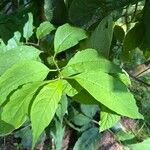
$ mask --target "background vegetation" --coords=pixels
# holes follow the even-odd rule
[[[150,0],[122,0],[118,1],[112,0],[43,0],[39,1],[35,0],[1,0],[0,3],[0,103],[0,149],[48,149],[65,150],[69,149],[78,150],[118,150],[125,149],[137,150],[141,149],[146,150],[150,150],[150,76],[149,72],[150,68]]]

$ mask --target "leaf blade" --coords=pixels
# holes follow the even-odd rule
[[[56,29],[55,28],[50,22],[46,21],[42,23],[41,23],[39,27],[37,28],[36,35],[38,39],[42,39],[44,37],[52,31]]]
[[[48,125],[52,119],[55,113],[58,106],[58,104],[61,98],[62,92],[62,84],[61,80],[56,81],[52,82],[45,86],[43,88],[37,96],[33,103],[31,110],[31,119],[33,135],[33,141],[32,146],[34,147],[40,135],[43,131]],[[37,116],[38,113],[38,118]]]
[[[84,88],[98,101],[107,107],[111,110],[119,114],[132,118],[144,118],[139,113],[133,95],[129,92],[127,88],[121,81],[117,80],[111,76],[107,74],[100,71],[89,71],[91,72],[86,72],[73,77],[80,85]],[[128,110],[126,109],[127,107],[128,109]]]
[[[0,75],[1,75],[9,68],[13,65],[19,62],[19,61],[32,60],[40,60],[39,56],[40,52],[39,50],[31,46],[19,46],[17,47],[12,49],[5,52],[1,54],[0,61]]]
[[[27,42],[32,35],[33,33],[33,17],[32,13],[28,13],[28,20],[25,25],[23,29],[23,36],[26,40]]]
[[[5,101],[7,96],[8,96],[10,92],[18,88],[18,86],[31,82],[39,81],[43,81],[46,77],[49,71],[49,69],[43,64],[39,62],[33,61],[23,61],[19,63],[14,65],[3,74],[0,79],[0,96],[1,94],[0,101],[0,105]]]
[[[91,150],[98,149],[99,145],[100,138],[100,134],[98,128],[94,127],[92,128],[91,128],[88,130],[84,132],[83,133],[79,138],[75,144],[74,148],[72,149],[75,150],[80,150],[78,149],[82,150],[86,150],[84,149]]]
[[[79,43],[79,41],[84,39],[87,38],[86,32],[82,29],[75,27],[72,26],[67,23],[68,24],[65,24],[59,27],[56,32],[54,42],[54,49],[56,54],[66,50],[74,46]]]
[[[140,143],[130,145],[129,147],[133,149],[131,150],[139,150],[143,149],[146,150],[150,149],[150,138],[147,139]]]
[[[94,49],[86,49],[81,51],[80,51],[76,53],[74,57],[71,59],[70,60],[67,65],[66,65],[62,71],[62,73],[64,76],[68,76],[79,73],[92,70],[103,70],[105,72],[112,73],[116,73],[121,72],[121,69],[116,65],[112,63],[108,60],[102,56],[98,54],[96,50]]]
[[[31,100],[39,87],[42,85],[41,82],[36,82],[34,83],[30,83],[25,85],[20,89],[13,93],[13,94],[10,98],[9,102],[4,106],[2,111],[0,115],[1,116],[1,120],[14,127],[14,128],[8,130],[5,126],[3,127],[4,133],[0,132],[0,134],[2,134],[4,135],[9,133],[18,128],[24,123],[26,119],[26,115],[28,114],[28,108],[31,101]]]
[[[100,53],[102,53],[107,59],[109,56],[110,50],[113,34],[113,21],[111,16],[107,16],[109,17],[105,17],[99,24],[92,34],[87,43],[87,47],[89,47],[95,49]]]
[[[116,114],[111,113],[109,112],[101,111],[100,116],[100,122],[99,123],[100,127],[100,131],[103,132],[103,131],[108,129],[112,127],[120,120],[120,116]]]

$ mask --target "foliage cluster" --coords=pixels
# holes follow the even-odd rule
[[[150,1],[138,0],[122,0],[118,1],[108,0],[45,0],[38,2],[35,0],[26,0],[15,1],[3,0],[0,4],[0,34],[1,38],[0,49],[0,134],[3,138],[6,135],[13,133],[17,136],[22,138],[22,144],[30,147],[32,142],[32,149],[34,149],[35,145],[42,140],[49,137],[54,139],[55,144],[55,149],[60,150],[65,133],[66,128],[69,126],[77,131],[78,138],[73,147],[73,150],[98,149],[101,136],[105,131],[112,131],[124,148],[130,148],[134,150],[142,148],[149,149],[150,145],[149,143],[150,139],[144,140],[150,136],[149,129],[150,125],[149,110],[149,88],[150,84],[149,75],[142,76],[142,73],[149,72],[149,64],[145,64],[146,69],[137,73],[132,68],[149,60],[150,52]],[[123,117],[136,119],[136,129],[127,131],[120,126]]]

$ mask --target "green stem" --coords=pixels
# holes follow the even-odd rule
[[[56,54],[54,54],[53,59],[54,65],[55,65],[58,72],[59,72],[59,76],[62,80],[63,76],[64,75],[62,75],[59,67],[57,63],[55,57],[56,59]]]
[[[125,23],[127,28],[127,32],[129,29],[129,24],[128,17],[128,13],[129,5],[126,6],[125,19]]]
[[[49,69],[51,73],[52,72],[57,72],[59,70],[55,69]]]
[[[26,41],[26,45],[32,45],[30,46],[40,47],[38,43],[37,44],[35,43],[30,42]]]
[[[40,45],[40,39],[38,39],[37,45]]]
[[[80,128],[74,126],[76,125],[72,124],[69,120],[66,119],[68,118],[64,118],[64,119],[67,124],[68,125],[75,130],[79,132],[81,132]]]
[[[132,23],[136,15],[138,7],[138,1],[135,5],[135,9],[131,19],[130,23]]]

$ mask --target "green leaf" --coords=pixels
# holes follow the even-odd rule
[[[95,97],[92,97],[85,89],[81,89],[83,90],[80,90],[77,94],[73,96],[73,100],[74,100],[79,103],[89,105],[94,104],[98,104],[98,101],[93,98]]]
[[[126,71],[123,70],[124,73],[110,74],[114,77],[115,77],[121,81],[127,86],[130,86],[131,85],[131,81],[129,76]]]
[[[9,50],[21,45],[20,41],[21,37],[21,33],[17,31],[17,32],[14,33],[14,37],[9,40],[7,44],[7,50]]]
[[[1,21],[0,27],[1,31],[0,29],[0,37],[4,40],[2,41],[7,42],[12,36],[13,38],[13,33],[17,31],[22,32],[24,24],[25,24],[26,19],[27,18],[23,16],[24,12],[23,14],[20,10],[16,12],[8,15],[8,14],[5,13],[4,15],[4,13],[0,15],[0,23]]]
[[[44,0],[44,10],[45,16],[47,20],[58,25],[64,24],[67,20],[67,14],[68,16],[67,11],[65,4],[63,0]]]
[[[87,38],[86,32],[82,29],[75,27],[72,26],[67,23],[68,24],[65,24],[59,27],[56,32],[55,34],[54,45],[55,53],[59,53],[68,49],[74,46],[79,43],[79,41],[83,40],[83,39]]]
[[[115,134],[115,135],[119,141],[126,143],[125,141],[130,141],[131,140],[135,138],[135,137],[134,133],[128,131],[120,130],[122,129],[118,130]],[[129,142],[127,142],[127,143],[128,143]]]
[[[100,114],[100,120],[99,124],[100,126],[100,130],[101,132],[108,129],[112,127],[120,120],[120,116],[116,114],[109,112],[101,111]]]
[[[53,16],[53,12],[52,7],[53,9],[52,0],[44,0],[44,13],[45,15],[47,20],[50,21],[52,20]]]
[[[114,73],[121,72],[121,69],[116,65],[111,62],[102,56],[98,54],[96,50],[92,49],[85,49],[85,50],[77,52],[74,57],[70,59],[70,60],[63,70],[62,69],[62,73],[64,76],[68,76],[79,73],[92,70],[101,70],[108,73]]]
[[[81,104],[81,110],[83,114],[91,118],[93,118],[97,111],[99,110],[97,105],[89,105]]]
[[[52,31],[56,29],[55,28],[50,22],[46,21],[42,23],[41,23],[39,27],[37,28],[36,35],[38,39],[42,39],[44,37]]]
[[[82,86],[80,86],[74,79],[73,81],[69,80],[70,81],[63,80],[63,94],[64,92],[67,96],[72,97],[72,99],[79,103],[84,104],[91,104],[89,105],[94,104],[98,104],[98,103],[87,91],[82,88]]]
[[[1,75],[8,69],[13,65],[21,61],[28,60],[40,60],[39,56],[40,52],[39,50],[31,46],[19,46],[17,47],[12,49],[5,52],[1,54],[0,61],[0,75]]]
[[[140,46],[141,46],[142,42],[143,42],[144,32],[143,26],[142,23],[138,23],[130,30],[129,30],[124,39],[123,44],[123,57],[126,61],[128,59],[131,51]]]
[[[49,69],[43,64],[39,62],[33,61],[23,61],[14,65],[3,74],[0,78],[0,106],[5,101],[7,97],[10,93],[11,92],[16,89],[21,85],[28,83],[37,81],[41,81],[45,79],[49,71]]]
[[[42,89],[36,97],[33,103],[31,110],[31,120],[33,136],[33,141],[32,146],[34,147],[39,137],[45,128],[46,128],[53,118],[58,106],[58,104],[61,98],[62,94],[62,81],[60,80],[56,81],[51,81],[51,83],[50,83],[42,88]]]
[[[99,148],[100,136],[100,134],[98,128],[94,127],[92,128],[91,128],[88,130],[84,132],[83,133],[79,138],[75,144],[74,148],[72,149],[75,150],[95,150]]]
[[[97,22],[97,21],[102,20],[102,19],[107,13],[106,8],[101,0],[73,0],[73,2],[71,4],[69,11],[69,15],[70,19],[73,23],[83,27],[85,28],[89,28],[89,27]],[[86,12],[88,13],[85,13]]]
[[[14,127],[11,125],[7,123],[0,119],[0,136],[5,136],[5,133],[12,132],[10,131],[14,130]]]
[[[92,118],[90,118],[87,116],[83,114],[77,110],[73,107],[72,106],[72,111],[70,111],[69,116],[68,116],[70,121],[74,123],[75,125],[79,126],[83,126],[89,124],[92,120]]]
[[[28,16],[29,18],[23,29],[23,36],[26,40],[27,42],[32,35],[33,33],[33,17],[32,13],[28,13]]]
[[[125,85],[120,81],[114,78],[108,74],[100,71],[88,71],[90,72],[86,72],[73,77],[81,86],[85,89],[99,102],[103,104],[103,105],[107,107],[111,110],[121,115],[126,116],[132,118],[143,118],[141,114],[139,114],[134,97],[133,96],[129,91]]]
[[[2,54],[6,52],[7,50],[7,48],[5,44],[1,38],[0,40],[0,54]]]
[[[141,149],[145,150],[149,150],[150,148],[150,138],[147,139],[140,143],[135,144],[128,146],[133,150],[141,150]]]
[[[78,93],[78,92],[82,90],[82,88],[78,83],[73,81],[69,82],[65,80],[63,80],[63,93],[67,94],[68,96],[72,97]]]
[[[24,147],[22,148],[27,148],[31,149],[32,143],[32,134],[30,126],[24,126],[26,127],[21,130],[16,131],[14,135],[16,139],[17,138],[21,138],[21,143],[20,144]]]
[[[114,30],[114,35],[117,41],[118,40],[119,42],[123,42],[123,40],[125,36],[125,32],[121,26],[115,25]]]
[[[67,112],[68,104],[68,100],[66,95],[62,95],[60,103],[59,102],[58,107],[56,111],[56,114],[61,122],[63,121],[63,118],[64,116]]]
[[[67,8],[70,8],[70,6],[73,0],[65,0],[65,5],[66,3]]]
[[[10,98],[10,99],[6,105],[2,108],[2,111],[0,115],[1,116],[1,120],[7,123],[12,126],[13,126],[12,131],[11,129],[7,130],[7,127],[3,126],[4,132],[0,134],[7,134],[18,128],[24,123],[26,119],[26,115],[28,114],[29,105],[32,99],[38,88],[42,85],[41,82],[36,82],[34,83],[30,83],[25,85],[20,89],[19,89],[15,92],[13,94]]]
[[[87,47],[90,48],[96,49],[98,52],[102,54],[108,58],[110,50],[111,42],[112,42],[113,32],[113,20],[111,16],[107,16],[109,17],[106,17],[100,22],[98,26],[92,34],[87,44]]]
[[[125,5],[128,5],[132,3],[135,3],[139,0],[121,0],[117,1],[113,0],[73,0],[69,9],[69,17],[70,19],[73,23],[88,29],[89,28],[91,27],[92,28],[97,22],[102,20],[102,19],[110,14],[113,10],[117,10],[118,13],[118,9],[122,9]]]
[[[59,122],[55,117],[54,122],[55,120],[55,125],[54,125],[49,129],[51,129],[51,133],[54,139],[55,145],[55,150],[61,150],[62,148],[62,143],[65,132],[65,125],[64,127],[63,123]]]
[[[149,15],[150,13],[150,2],[148,1],[147,0],[144,8],[143,19],[144,36],[143,42],[141,47],[143,51],[149,51],[150,47],[150,37],[149,39],[150,35],[150,27],[149,29],[150,23]],[[150,55],[149,56],[150,58]]]

